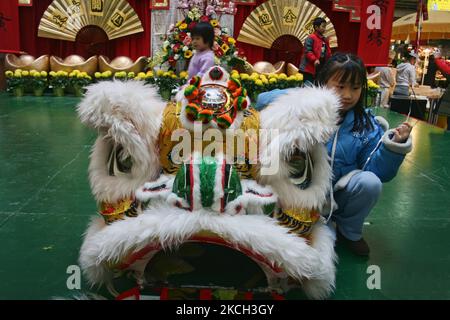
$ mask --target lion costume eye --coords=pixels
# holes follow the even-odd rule
[[[305,153],[296,148],[294,153],[289,160],[287,164],[291,167],[289,178],[292,183],[302,190],[306,189],[310,186],[312,178],[313,170],[313,162],[309,153]]]
[[[112,147],[110,154],[108,158],[108,171],[110,176],[118,176],[122,174],[126,174],[131,172],[132,164],[132,159],[130,155],[124,158],[122,154],[124,151],[123,147],[119,145],[116,145]]]

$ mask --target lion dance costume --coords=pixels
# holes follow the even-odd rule
[[[325,203],[331,180],[331,170],[324,145],[336,128],[338,100],[334,93],[324,88],[305,88],[293,90],[259,112],[252,108],[246,92],[237,79],[231,78],[225,70],[217,66],[212,68],[201,78],[195,77],[178,93],[174,102],[163,102],[154,88],[137,81],[119,82],[104,82],[90,86],[85,97],[77,108],[82,123],[97,130],[99,135],[93,147],[89,168],[90,183],[101,216],[92,221],[86,233],[80,254],[80,264],[90,284],[110,285],[118,271],[131,274],[141,289],[148,284],[145,275],[147,266],[158,252],[177,249],[181,245],[188,242],[217,244],[241,252],[254,261],[263,271],[267,281],[266,291],[285,292],[292,287],[301,286],[309,298],[325,299],[334,289],[335,267],[334,236],[319,213]]]

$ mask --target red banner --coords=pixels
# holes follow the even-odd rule
[[[361,13],[361,22],[358,47],[358,54],[367,66],[384,66],[388,64],[388,58],[392,29],[393,17],[395,4],[395,0],[362,0]]]
[[[0,53],[16,53],[20,51],[19,21],[18,0],[2,0],[0,3]]]

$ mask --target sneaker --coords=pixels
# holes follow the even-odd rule
[[[336,230],[337,236],[337,241],[344,244],[351,252],[359,256],[368,256],[370,252],[370,249],[366,241],[362,238],[360,240],[354,241],[347,239],[338,229]]]

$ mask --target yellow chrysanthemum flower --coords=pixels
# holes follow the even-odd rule
[[[21,74],[23,76],[28,76],[29,75],[29,71],[22,71]]]
[[[185,71],[181,71],[179,75],[180,78],[183,79],[187,79],[188,75],[189,74]]]
[[[256,86],[257,85],[260,86],[264,85],[263,84],[262,80],[258,79],[255,81]]]
[[[97,79],[102,77],[102,73],[98,72],[95,72],[94,76],[96,77],[94,78],[98,78]]]
[[[157,70],[157,76],[159,77],[163,75],[164,73],[164,71],[160,69],[161,70]]]
[[[278,78],[282,80],[286,80],[287,79],[287,75],[284,73],[282,73],[278,75]]]
[[[47,77],[47,75],[48,75],[46,71],[41,71],[41,76],[43,77]]]
[[[6,71],[5,74],[7,77],[11,77],[15,74],[11,71]]]
[[[189,26],[185,23],[183,23],[178,27],[182,30],[183,30],[187,28]]]
[[[299,73],[298,73],[295,75],[297,80],[299,81],[303,81],[303,74]]]
[[[224,54],[227,54],[225,53],[229,50],[229,46],[225,43],[223,44],[222,44],[221,48]]]
[[[191,58],[193,54],[191,50],[186,50],[184,54],[184,57],[187,59]]]
[[[50,76],[54,77],[58,75],[57,74],[55,71],[51,71],[50,74]]]
[[[228,43],[232,45],[233,45],[237,42],[236,41],[234,38],[230,37],[228,39]]]
[[[218,26],[219,23],[218,20],[214,19],[213,18],[210,22],[210,24],[214,27]]]
[[[248,80],[250,77],[248,74],[244,73],[243,72],[240,76],[242,80]]]
[[[137,76],[141,78],[144,78],[145,77],[145,73],[143,72],[139,72]]]
[[[276,83],[277,81],[278,80],[274,77],[272,77],[269,79],[269,83]]]

